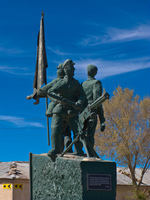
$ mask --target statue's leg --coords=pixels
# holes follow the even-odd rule
[[[68,121],[66,124],[64,121],[63,125],[64,123],[63,127],[64,125],[63,131],[64,139],[64,143],[65,149],[70,145],[72,141],[71,134],[71,130],[68,124]],[[72,153],[73,151],[72,150],[72,146],[68,151],[68,153]]]
[[[94,147],[94,136],[97,123],[97,118],[93,119],[90,119],[87,124],[87,140],[90,144],[93,149]],[[88,150],[91,157],[93,157],[94,156],[92,152],[88,146]]]
[[[72,142],[72,140],[70,136],[65,136],[64,138],[64,142],[65,150]],[[72,147],[68,150],[68,153],[72,153],[73,152]]]
[[[71,118],[70,121],[69,126],[70,124],[71,129],[73,132],[74,137],[75,139],[77,135],[78,137],[78,127],[77,123],[78,119],[78,116]],[[84,154],[83,150],[82,149],[83,145],[81,141],[79,139],[74,145],[75,152],[73,153],[80,156],[83,156]]]
[[[63,123],[62,116],[56,115],[58,114],[53,114],[51,126],[51,141],[52,149],[48,152],[48,156],[53,157],[54,157],[61,152],[61,148],[62,134],[62,127]]]

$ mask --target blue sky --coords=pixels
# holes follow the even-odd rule
[[[99,69],[96,78],[102,81],[103,88],[111,95],[114,90],[120,85],[123,88],[127,88],[132,89],[142,98],[150,95],[150,14],[149,10],[150,4],[149,0],[128,1],[110,0],[79,0],[74,1],[60,0],[55,1],[47,0],[18,1],[0,0],[0,83],[0,157],[0,161],[28,161],[30,152],[37,154],[45,153],[52,148],[47,145],[47,136],[45,112],[45,100],[41,99],[40,104],[35,106],[32,100],[27,101],[26,96],[32,93],[32,89],[36,60],[36,54],[37,36],[40,26],[41,12],[44,11],[44,16],[45,34],[47,58],[48,62],[47,75],[48,83],[56,77],[56,67],[67,59],[72,59],[76,64],[75,78],[81,82],[87,79],[86,70],[87,64],[95,64]]]

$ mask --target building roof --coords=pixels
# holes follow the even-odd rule
[[[29,162],[13,161],[15,162],[0,162],[0,179],[14,179],[12,178],[21,179],[29,179]],[[131,177],[129,170],[130,169],[128,169],[124,167],[118,167],[117,170],[117,185],[132,185],[132,181],[130,177]],[[143,181],[141,185],[150,186],[150,169],[148,169],[143,178]],[[140,168],[136,168],[136,174],[137,182],[140,178],[142,169]]]
[[[15,162],[0,162],[0,179],[15,179],[13,178],[20,179],[29,179],[29,162],[13,161]]]
[[[122,167],[118,167],[117,170],[117,185],[132,185],[132,181],[130,172],[128,168]],[[148,169],[145,174],[143,178],[142,184],[140,185],[146,186],[150,186],[150,169]],[[142,168],[136,168],[136,176],[137,182],[138,182],[141,176]]]

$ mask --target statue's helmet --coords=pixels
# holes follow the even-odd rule
[[[63,63],[61,63],[57,66],[59,67],[55,67],[58,69],[62,69],[63,67]]]
[[[63,64],[63,68],[64,68],[69,65],[73,65],[72,66],[76,64],[70,59],[67,59]]]
[[[97,74],[98,69],[95,65],[91,64],[90,63],[87,67],[87,71],[90,73],[95,74]]]

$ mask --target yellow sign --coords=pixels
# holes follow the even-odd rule
[[[3,189],[11,189],[11,184],[3,184]]]
[[[14,188],[17,189],[23,189],[23,184],[14,184]]]

